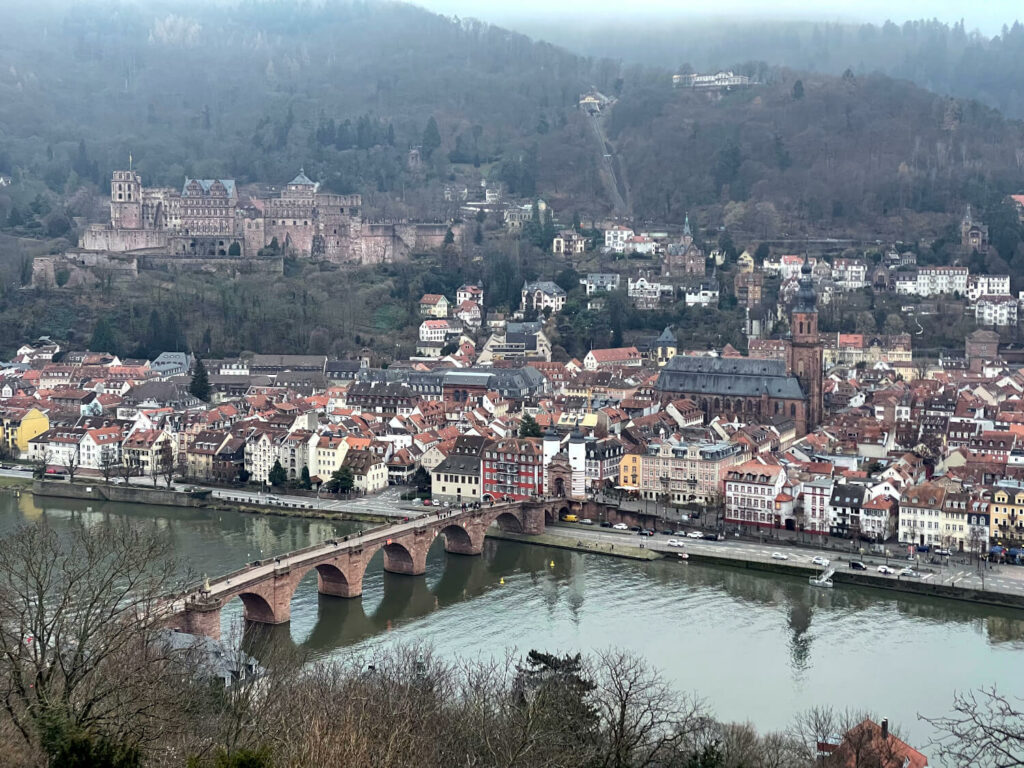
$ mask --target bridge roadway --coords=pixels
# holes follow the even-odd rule
[[[220,609],[236,596],[242,599],[246,621],[278,625],[290,621],[290,603],[298,584],[310,570],[317,569],[319,593],[349,598],[360,597],[366,567],[378,550],[383,550],[383,568],[389,572],[416,576],[425,573],[428,549],[439,534],[444,538],[446,552],[465,555],[481,555],[487,529],[495,522],[502,530],[530,534],[543,533],[546,520],[553,521],[565,501],[501,503],[463,510],[459,508],[442,509],[429,515],[372,529],[277,557],[255,562],[239,570],[210,581],[170,602],[168,625],[190,632],[220,638]]]

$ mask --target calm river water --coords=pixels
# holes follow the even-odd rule
[[[489,539],[483,557],[446,556],[439,538],[428,558],[426,577],[406,577],[383,573],[379,552],[368,568],[361,600],[319,597],[313,571],[300,585],[293,600],[291,624],[272,629],[274,640],[294,644],[315,656],[371,651],[393,643],[430,643],[442,654],[501,655],[508,649],[562,651],[627,648],[642,654],[675,684],[702,696],[721,719],[754,722],[761,730],[785,727],[795,713],[817,704],[870,709],[896,723],[920,746],[927,742],[931,730],[916,715],[945,713],[955,691],[998,681],[1006,692],[1018,691],[1024,653],[1024,612],[905,596],[864,588],[842,587],[830,592],[816,590],[797,578],[754,574],[734,569],[667,562],[641,563]],[[46,519],[58,528],[77,518],[90,525],[125,517],[167,532],[177,555],[201,575],[228,572],[258,557],[281,553],[355,530],[355,524],[117,504],[94,505],[66,500],[35,501],[30,494],[0,494],[0,536],[23,523]],[[223,611],[224,635],[237,634],[242,605],[236,599]]]

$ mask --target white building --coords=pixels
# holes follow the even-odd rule
[[[616,225],[605,231],[605,248],[616,253],[625,253],[628,243],[634,238],[635,234],[633,230],[627,227],[620,225]]]
[[[821,478],[802,483],[803,505],[803,519],[802,523],[805,531],[816,533],[826,533],[829,529],[829,504],[833,489],[833,481],[829,478]]]
[[[584,277],[580,278],[579,283],[585,287],[586,296],[590,296],[598,292],[609,292],[618,290],[620,284],[621,276],[615,273],[589,273]]]
[[[832,278],[841,290],[848,291],[859,290],[867,285],[867,264],[863,259],[837,258],[832,265]]]
[[[550,281],[535,281],[524,283],[521,294],[521,310],[525,311],[528,307],[540,311],[548,309],[555,313],[560,312],[564,306],[566,299],[566,292],[555,283]]]
[[[973,302],[984,296],[1010,296],[1010,275],[995,275],[979,274],[969,276],[967,286],[967,298]]]
[[[638,309],[655,309],[660,302],[662,296],[671,297],[674,293],[674,287],[669,284],[663,284],[652,282],[643,276],[634,280],[630,278],[627,285],[627,293]]]
[[[763,464],[757,461],[750,461],[728,470],[724,484],[725,492],[725,518],[728,523],[761,527],[772,527],[785,525],[785,521],[776,520],[776,500],[782,501],[782,493],[787,479],[785,470],[780,466]]]
[[[751,85],[751,80],[748,76],[738,75],[729,70],[712,74],[698,74],[694,73],[673,75],[673,87],[689,87],[697,89],[709,89],[741,87]]]
[[[484,292],[479,286],[473,285],[463,285],[457,289],[456,296],[456,304],[460,305],[467,301],[473,301],[483,308],[484,304]]]
[[[461,322],[456,323],[450,320],[442,319],[430,319],[421,323],[419,330],[419,341],[424,342],[439,342],[443,343],[450,337],[459,335],[462,331],[462,327]]]
[[[978,299],[975,305],[975,318],[979,325],[990,326],[1016,326],[1018,319],[1018,303],[1016,299],[1008,295],[1003,296],[983,296]]]
[[[719,297],[719,287],[716,281],[704,281],[699,286],[687,288],[685,294],[685,302],[687,306],[701,306],[705,307],[718,305]]]
[[[923,297],[928,297],[933,295],[959,293],[966,296],[969,273],[968,267],[946,266],[933,266],[931,267],[923,267],[918,270],[916,282],[916,294]]]

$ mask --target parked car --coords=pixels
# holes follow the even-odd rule
[[[686,538],[696,539],[700,539],[704,538],[704,534],[699,531],[692,531],[686,534]]]
[[[579,524],[590,526],[594,525],[594,521],[592,519],[588,518],[583,518],[579,520]]]
[[[687,531],[683,529],[673,531],[673,535],[678,536],[684,536],[689,535]]]
[[[640,526],[633,526],[629,527],[630,532],[631,531],[637,533],[641,532],[644,529]]]
[[[422,500],[423,506],[431,506],[432,504],[431,499],[427,498]]]
[[[605,528],[612,528],[613,524],[609,521],[601,521],[600,523],[600,527]]]
[[[812,564],[822,567],[828,567],[830,563],[829,559],[822,556],[815,556],[812,560]]]
[[[663,535],[667,535],[670,536],[675,535],[673,531],[669,530],[665,529],[667,530],[662,530],[657,533],[659,533]]]
[[[720,539],[719,535],[714,533],[705,533],[701,536],[704,540],[715,541],[721,540]]]
[[[788,554],[777,552],[773,552],[771,556],[772,559],[781,560],[788,560],[789,558]]]
[[[948,549],[937,548],[932,550],[935,555],[944,556],[949,556],[951,553]]]
[[[445,508],[449,508],[450,506],[450,502],[446,501],[442,504]]]
[[[686,543],[675,538],[668,540],[667,545],[671,547],[684,547]]]
[[[896,573],[895,569],[892,568],[886,565],[879,565],[877,568],[877,572],[883,574],[890,575]]]
[[[649,537],[654,535],[654,531],[649,529],[642,528],[637,531],[638,535],[645,536]]]
[[[908,567],[902,569],[898,572],[898,576],[903,577],[917,578],[921,575],[916,571]]]
[[[623,530],[621,531],[629,530],[629,526],[623,523],[618,523],[614,525],[613,524],[613,529],[618,530]]]
[[[859,561],[850,561],[849,568],[854,570],[867,571],[867,566],[863,562]]]

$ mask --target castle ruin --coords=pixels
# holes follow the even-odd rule
[[[110,183],[110,224],[91,224],[80,237],[81,250],[114,253],[145,253],[188,260],[252,259],[276,242],[278,255],[349,264],[377,264],[406,258],[410,252],[440,248],[450,227],[458,240],[459,225],[444,223],[370,223],[361,217],[361,195],[341,195],[324,192],[301,171],[276,197],[241,196],[233,179],[186,179],[182,189],[143,187],[140,174],[131,170],[115,170]]]

